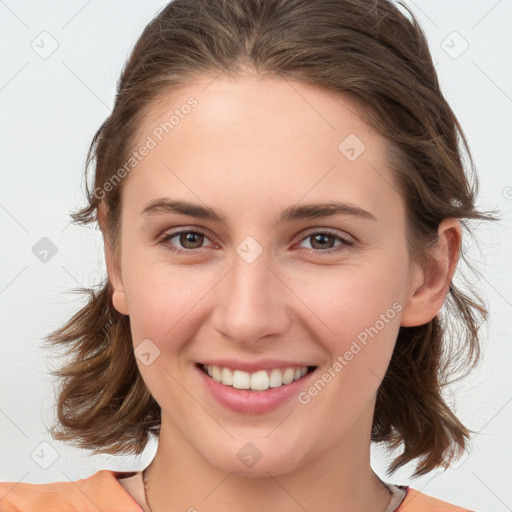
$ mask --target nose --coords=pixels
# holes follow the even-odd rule
[[[278,269],[269,262],[264,251],[256,260],[250,263],[246,261],[235,252],[232,268],[216,287],[215,306],[212,315],[212,322],[215,329],[224,336],[238,344],[251,345],[260,345],[263,338],[269,340],[284,335],[290,328],[290,308],[292,294],[280,278]]]

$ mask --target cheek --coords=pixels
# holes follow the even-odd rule
[[[319,270],[317,276],[310,274],[306,280],[297,276],[296,282],[302,282],[300,288],[294,288],[304,303],[322,321],[318,324],[324,326],[324,335],[329,334],[335,338],[337,334],[344,339],[355,337],[367,327],[372,326],[376,323],[382,327],[379,321],[381,315],[388,313],[387,319],[399,323],[399,316],[397,312],[401,309],[405,284],[405,276],[403,272],[403,262],[386,261],[382,259],[375,265],[363,265],[359,267],[334,269],[332,273],[326,274],[325,269]]]
[[[403,270],[407,264],[407,257],[401,257],[398,252],[387,257],[376,258],[373,264],[366,264],[358,268],[337,269],[326,278],[324,269],[318,273],[318,280],[311,275],[297,293],[312,312],[310,326],[314,326],[314,336],[329,354],[333,363],[338,360],[343,368],[338,367],[337,375],[343,373],[344,386],[350,382],[354,383],[346,389],[352,394],[355,388],[364,393],[376,389],[386,370],[390,360],[399,330],[406,278]],[[366,382],[368,377],[372,382],[360,388],[359,383]]]
[[[142,377],[156,401],[161,405],[168,403],[179,404],[183,399],[183,389],[177,384],[179,359],[187,359],[188,342],[196,336],[201,323],[198,313],[200,313],[200,302],[215,282],[208,273],[199,271],[192,273],[187,269],[159,262],[149,264],[148,259],[137,262],[134,258],[130,277],[126,286],[130,309],[130,327],[136,354],[147,352],[151,354],[150,364],[146,364],[143,358],[137,357],[137,364]],[[143,345],[149,348],[142,350]]]
[[[194,328],[191,319],[195,317],[198,306],[202,299],[215,284],[215,276],[211,275],[211,271],[197,267],[192,272],[190,267],[183,267],[160,260],[152,261],[148,258],[141,257],[132,259],[126,264],[127,272],[125,282],[125,287],[128,298],[132,335],[136,346],[141,340],[148,338],[163,347],[169,340],[186,338],[185,330]]]
[[[400,326],[400,312],[402,308],[399,291],[390,280],[391,276],[368,272],[331,280],[328,288],[320,286],[309,287],[308,302],[312,304],[311,308],[323,321],[313,320],[315,327],[314,336],[328,353],[330,359],[319,374],[316,381],[299,398],[300,403],[307,406],[318,424],[328,423],[341,432],[348,428],[358,415],[374,398],[388,367],[393,351]]]

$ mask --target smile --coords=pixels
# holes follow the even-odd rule
[[[278,368],[274,368],[270,370],[260,370],[252,373],[237,369],[233,369],[211,365],[199,364],[200,369],[211,378],[217,382],[235,389],[257,391],[265,391],[271,388],[278,388],[289,384],[300,379],[315,370],[316,366],[309,366]]]

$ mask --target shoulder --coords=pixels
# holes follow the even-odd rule
[[[116,478],[117,471],[101,470],[87,478],[74,481],[65,481],[40,484],[17,482],[0,482],[0,512],[89,512],[104,510],[111,512],[143,512],[139,506],[124,489]]]
[[[472,512],[468,509],[456,506],[433,497],[429,496],[411,488],[407,488],[407,493],[401,504],[396,510],[395,512]]]

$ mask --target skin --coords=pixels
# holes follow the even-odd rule
[[[205,78],[163,98],[145,116],[136,147],[192,95],[199,103],[130,173],[122,182],[121,255],[117,262],[105,241],[108,274],[114,287],[113,306],[130,318],[134,347],[149,337],[161,353],[148,367],[136,359],[142,377],[163,411],[158,451],[148,473],[149,500],[152,511],[195,509],[216,512],[227,509],[296,511],[311,510],[340,511],[385,511],[391,495],[370,467],[370,436],[376,392],[390,360],[399,327],[426,324],[441,310],[458,257],[461,239],[460,223],[446,218],[439,227],[439,244],[431,250],[430,264],[424,269],[410,260],[406,238],[406,211],[392,171],[385,164],[386,141],[361,120],[349,98],[301,83],[250,76]],[[271,358],[311,363],[321,376],[361,333],[396,303],[402,308],[307,406],[291,400],[269,413],[254,415],[237,413],[219,405],[201,384],[194,363],[209,358],[231,357],[246,360]],[[340,215],[275,223],[276,216],[290,205],[342,201],[369,211],[376,220]],[[146,216],[140,213],[149,201],[165,197],[188,201],[211,208],[225,216],[225,223],[172,213]],[[350,134],[355,134],[367,147],[355,161],[349,161],[337,147]],[[235,250],[248,235],[255,239],[264,252],[250,265]],[[146,512],[141,473],[120,482]],[[261,458],[251,469],[242,464],[236,453],[249,441],[261,451]],[[177,227],[206,233],[189,243],[178,236],[164,243],[157,242]],[[313,236],[327,229],[336,233],[323,240]],[[337,236],[351,239],[354,245],[345,245]],[[190,252],[180,255],[170,251],[172,247]],[[104,211],[100,210],[100,222],[104,226]]]

